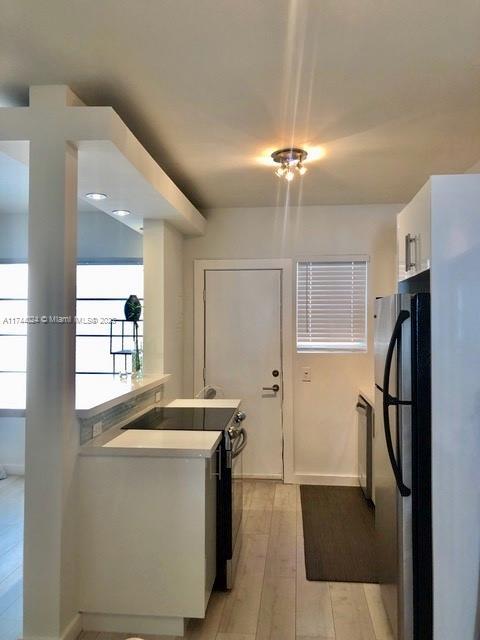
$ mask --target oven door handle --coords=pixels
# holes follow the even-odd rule
[[[246,447],[248,438],[246,430],[242,427],[240,430],[239,436],[240,444],[239,444],[233,449],[232,454],[232,458],[236,458],[244,449]]]

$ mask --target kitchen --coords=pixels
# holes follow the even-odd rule
[[[381,61],[367,43],[389,50],[373,11],[338,7],[320,15],[311,3],[284,2],[275,19],[271,1],[235,11],[236,25],[218,1],[208,0],[213,22],[196,5],[192,24],[171,6],[148,8],[141,17],[127,1],[123,17],[115,7],[92,13],[105,29],[111,15],[126,36],[129,26],[149,44],[127,59],[123,78],[138,77],[138,92],[91,80],[89,68],[118,79],[118,41],[100,44],[77,6],[69,16],[59,7],[63,28],[51,34],[51,49],[41,45],[51,14],[23,1],[6,12],[12,34],[25,29],[31,42],[26,68],[18,66],[17,94],[6,85],[0,116],[0,256],[2,317],[46,317],[116,317],[120,333],[125,300],[134,293],[143,306],[133,336],[126,319],[128,348],[108,346],[110,325],[94,329],[69,323],[34,323],[2,333],[3,366],[0,375],[0,464],[7,474],[0,510],[0,611],[4,639],[48,637],[74,640],[81,633],[241,638],[475,638],[477,591],[475,428],[476,364],[475,324],[478,173],[477,103],[466,38],[473,37],[474,9],[467,7],[452,32],[451,10],[385,9],[384,26],[399,18],[403,35],[413,29],[413,50],[398,42],[404,67],[391,75],[403,93],[390,83],[387,62],[378,77],[372,71]],[[379,523],[385,513],[377,476],[382,459],[389,480],[388,499],[403,509],[391,479],[412,490],[407,468],[401,478],[396,464],[406,456],[394,430],[407,414],[406,405],[388,413],[393,445],[382,448],[384,401],[397,397],[392,370],[390,397],[384,395],[384,364],[374,361],[391,339],[377,330],[383,302],[395,293],[417,295],[431,293],[433,597],[412,578],[311,578],[311,523],[306,513],[324,488],[359,490],[359,451],[372,452],[371,483]],[[327,26],[335,33],[353,36],[345,53],[346,90],[330,107],[322,96],[320,79],[335,82],[327,65],[314,67],[336,49]],[[443,104],[436,115],[408,97],[405,90],[434,72],[442,43],[454,59],[447,78],[429,87],[428,100]],[[191,45],[188,63],[179,52],[178,65],[154,70],[148,55],[167,49],[184,30]],[[271,53],[256,36],[271,25],[276,44],[288,43],[270,80]],[[374,409],[371,439],[358,428],[356,406],[359,393]],[[62,60],[62,74],[43,74],[65,45],[65,32],[71,37],[72,57]],[[251,76],[241,96],[231,86],[244,86],[244,62],[256,56],[267,65]],[[428,511],[428,459],[416,481],[425,501],[413,513]],[[432,608],[420,622],[415,610],[419,587]],[[378,582],[406,588],[396,606]],[[239,44],[249,35],[251,48],[239,57],[229,45],[230,36]],[[283,105],[272,105],[262,85],[281,93]],[[392,561],[409,546],[385,545]],[[214,24],[227,25],[219,38],[205,38]],[[209,429],[212,408],[228,411]],[[196,110],[191,107],[191,87],[198,86],[202,77]],[[431,23],[435,25],[436,42],[423,41]],[[23,473],[25,477],[25,539],[22,530]],[[126,95],[142,100],[141,118]],[[133,380],[129,370],[138,359],[141,371]],[[308,81],[317,112],[308,109]],[[367,109],[368,96],[376,98],[378,111]],[[212,588],[223,566],[223,587]],[[361,71],[365,86],[360,91],[354,80]],[[330,311],[347,304],[349,316]],[[372,57],[362,65],[357,48]],[[379,92],[372,78],[381,77],[385,84]],[[403,76],[413,64],[419,77]],[[289,69],[281,92],[277,81]],[[238,531],[244,542],[235,553]],[[428,436],[420,448],[428,455]],[[73,17],[85,29],[73,29]],[[106,55],[91,58],[103,46]]]

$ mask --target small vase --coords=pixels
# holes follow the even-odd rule
[[[125,317],[127,321],[139,321],[142,309],[141,303],[136,295],[131,294],[125,303],[124,308]]]

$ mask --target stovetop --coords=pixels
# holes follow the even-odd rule
[[[156,407],[124,426],[123,429],[135,429],[184,430],[224,430],[228,425],[232,419],[235,413],[235,409],[215,407],[201,408],[165,407]]]

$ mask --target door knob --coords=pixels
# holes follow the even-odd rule
[[[279,385],[275,384],[271,387],[262,387],[262,390],[265,391],[272,391],[275,393],[277,393],[278,392],[280,388]]]

